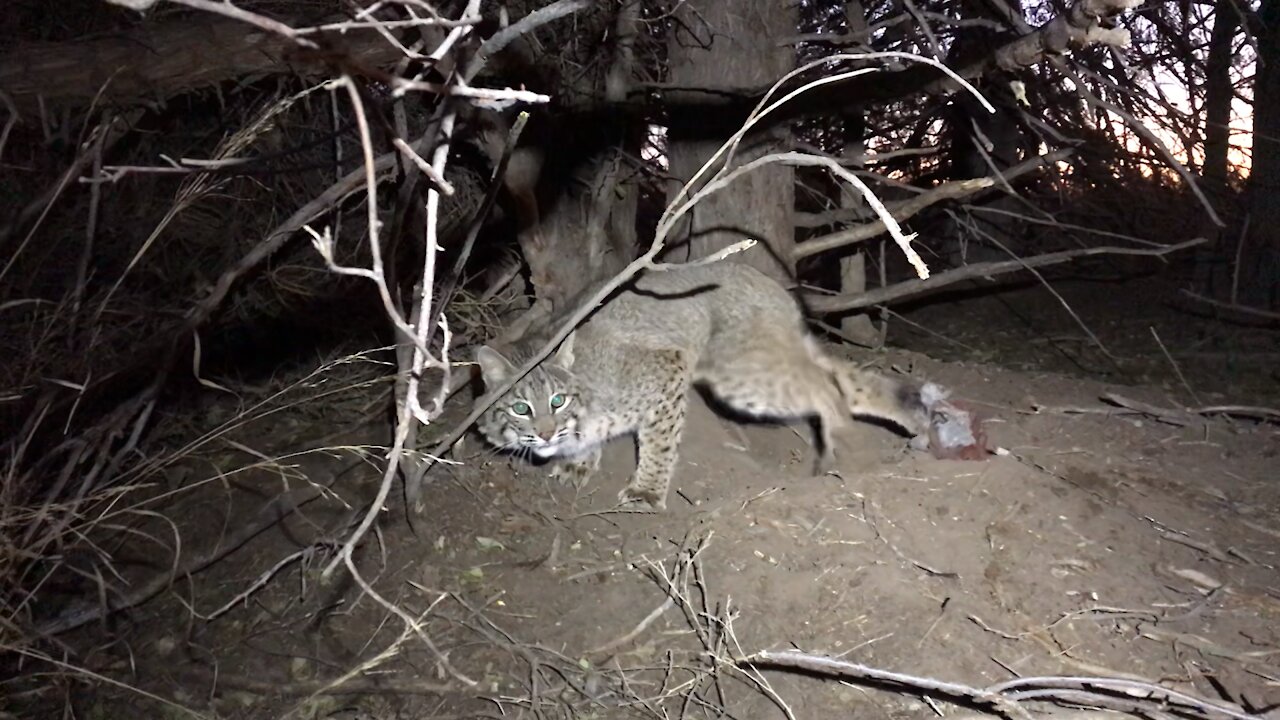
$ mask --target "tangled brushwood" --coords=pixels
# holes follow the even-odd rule
[[[1193,685],[1214,672],[1187,664],[1185,688],[1136,677],[1035,675],[970,686],[744,638],[741,623],[792,610],[745,611],[713,582],[705,561],[717,521],[742,532],[723,567],[783,563],[750,543],[768,531],[846,551],[799,586],[858,565],[838,582],[856,589],[867,567],[903,566],[931,580],[959,580],[893,545],[861,481],[896,490],[921,478],[845,472],[831,464],[831,429],[819,431],[823,471],[799,492],[829,492],[774,514],[758,510],[783,492],[787,469],[734,466],[747,436],[718,441],[713,462],[679,453],[689,483],[670,489],[690,384],[715,384],[748,415],[820,416],[842,430],[849,415],[885,417],[933,446],[933,461],[1007,459],[1071,487],[1099,487],[998,446],[987,433],[996,407],[1010,415],[1136,416],[1190,432],[1223,415],[1262,427],[1280,414],[1261,405],[1200,400],[1165,346],[1160,347],[1195,403],[1152,403],[1109,392],[1107,407],[956,399],[911,363],[849,358],[820,343],[839,338],[883,351],[894,304],[1019,276],[1048,291],[1107,371],[1131,371],[1050,282],[1063,266],[1119,276],[1168,261],[1195,281],[1180,296],[1216,317],[1274,323],[1272,259],[1243,223],[1238,247],[1209,241],[1239,219],[1243,178],[1227,173],[1230,119],[1168,120],[1161,88],[1144,86],[1150,68],[1182,74],[1166,11],[1202,35],[1202,7],[1142,9],[1129,0],[976,9],[948,0],[879,3],[714,1],[104,0],[67,5],[15,0],[0,35],[0,415],[0,716],[331,717],[347,695],[389,717],[734,717],[744,708],[795,719],[793,680],[816,677],[1023,720],[1037,712],[1254,720],[1262,715],[1249,697],[1202,698]],[[574,332],[590,335],[592,318],[608,321],[619,362],[596,366],[595,385],[639,392],[616,416],[655,406],[665,421],[657,470],[630,490],[676,519],[622,519],[623,508],[577,505],[597,488],[546,486],[523,456],[506,465],[467,434],[505,396],[571,364]],[[593,587],[622,579],[656,606],[590,650],[559,638],[592,610]],[[719,342],[719,360],[694,364],[654,391],[631,360],[699,327],[706,337],[678,348],[677,364]],[[1166,573],[1205,591],[1142,621],[1145,638],[1236,591],[1199,570]],[[1195,539],[1142,515],[1167,539],[1242,573],[1269,567],[1249,551]],[[555,581],[549,606],[512,608],[506,585]],[[1197,644],[1274,682],[1270,649],[1238,652]],[[790,350],[806,382],[784,386],[776,363],[735,361]],[[743,498],[696,497],[724,466]],[[1231,60],[1184,73],[1231,89]],[[871,539],[823,536],[824,523],[856,520]],[[1003,609],[1017,615],[994,562],[982,574]],[[955,588],[922,582],[908,594],[938,600],[945,611]],[[1005,516],[985,525],[986,553],[1002,553]],[[949,505],[911,516],[954,526],[965,513]],[[1195,127],[1179,149],[1152,120]],[[664,321],[645,339],[630,307]],[[1132,48],[1144,61],[1129,79],[1116,59]],[[1018,446],[1028,454],[1060,429],[1040,429]],[[734,386],[745,367],[760,374],[754,395]],[[679,306],[647,299],[665,292],[702,298]],[[1091,564],[1055,557],[1057,579]],[[1051,637],[1046,628],[1005,633],[1002,640]],[[961,499],[979,506],[986,470]],[[553,412],[579,398],[548,392]],[[519,346],[510,358],[477,347]],[[1023,500],[995,499],[1013,517]]]

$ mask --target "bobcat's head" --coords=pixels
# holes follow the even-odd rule
[[[522,378],[490,407],[478,422],[478,428],[487,441],[499,448],[522,454],[529,453],[541,458],[549,458],[576,444],[580,436],[581,416],[587,394],[572,374],[574,336],[570,335],[556,352]],[[488,346],[481,346],[475,354],[487,392],[509,379],[519,368],[502,354]]]

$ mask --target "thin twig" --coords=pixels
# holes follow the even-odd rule
[[[374,270],[370,278],[378,287],[384,302],[384,310],[404,337],[414,340],[412,371],[406,385],[403,401],[398,409],[393,444],[388,454],[382,480],[377,494],[358,526],[344,542],[337,555],[323,571],[322,576],[327,578],[343,562],[352,567],[351,558],[353,551],[381,513],[389,496],[413,422],[429,420],[418,405],[418,389],[428,353],[425,340],[436,317],[431,310],[437,251],[436,225],[438,220],[439,191],[433,187],[428,190],[425,255],[420,294],[417,328],[410,328],[396,308],[386,284],[385,272],[381,265],[376,229],[378,224],[377,207],[372,195],[375,182],[372,172],[372,150],[367,128],[362,115],[357,118],[361,125],[361,138],[365,153],[365,164],[368,174],[370,245]],[[455,111],[446,110],[439,127],[440,137],[436,144],[432,164],[438,175],[443,176],[456,115]],[[462,16],[467,17],[478,13],[479,0],[470,0]],[[441,348],[439,367],[448,371],[447,344]],[[353,87],[352,102],[358,109],[362,104]],[[460,33],[466,28],[455,28],[453,32]]]
[[[402,639],[410,633],[417,636],[432,653],[444,671],[467,687],[475,687],[478,683],[460,672],[452,664],[445,653],[441,652],[427,632],[422,622],[427,612],[415,619],[397,605],[383,598],[363,577],[358,571],[350,554],[340,557],[345,563],[348,571],[364,593],[384,608],[399,617],[405,624],[405,630]],[[387,652],[392,652],[403,642],[398,640],[388,648]],[[435,602],[437,603],[446,596],[442,595]],[[336,681],[332,684],[336,687],[340,681]],[[345,677],[354,676],[354,671]]]
[[[41,634],[56,635],[103,618],[117,611],[138,606],[164,591],[175,579],[196,574],[211,566],[266,530],[284,520],[299,508],[320,497],[335,479],[364,461],[360,460],[352,463],[336,472],[333,478],[323,484],[315,483],[283,493],[262,508],[252,520],[244,523],[230,536],[221,539],[217,546],[206,552],[189,557],[171,572],[159,574],[149,581],[135,585],[127,595],[111,597],[106,603],[85,607],[75,607],[37,627]]]
[[[214,720],[213,717],[183,706],[171,700],[82,666],[77,666],[42,653],[21,647],[7,646],[5,650],[22,656],[30,661],[43,662],[83,677],[136,694],[160,705],[168,707],[184,716],[188,716],[202,720]]]
[[[593,655],[606,653],[631,641],[637,637],[655,621],[675,605],[674,599],[669,596],[661,604],[652,611],[631,630],[625,634],[594,649],[588,650],[586,654]]]
[[[1209,305],[1216,308],[1274,321],[1280,321],[1280,312],[1274,312],[1259,308],[1228,302],[1213,299],[1186,289],[1181,289],[1181,294],[1195,301]]]
[[[376,676],[362,680],[348,680],[339,685],[323,681],[300,681],[266,680],[222,671],[183,669],[174,673],[179,677],[198,683],[204,682],[224,691],[229,690],[250,693],[267,697],[286,697],[336,695],[454,695],[471,693],[458,686],[426,682],[420,676],[398,681],[381,679]],[[438,720],[441,716],[432,714],[433,720]]]
[[[965,223],[971,230],[981,234],[988,242],[1015,260],[1023,264],[1023,269],[1033,275],[1043,288],[1052,295],[1098,350],[1118,368],[1122,367],[1120,359],[1114,356],[1088,324],[1079,315],[1067,300],[1038,270],[1030,266],[1020,257],[991,234],[973,224]]]
[[[0,91],[0,104],[3,104],[8,114],[4,127],[0,131],[0,161],[3,161],[4,151],[7,145],[8,139],[13,128],[21,118],[21,116],[11,97],[1,89]]]

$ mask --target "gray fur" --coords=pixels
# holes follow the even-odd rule
[[[583,483],[598,466],[601,445],[614,437],[635,433],[638,445],[637,468],[619,500],[664,509],[684,425],[688,388],[696,382],[730,408],[753,418],[785,420],[816,419],[820,472],[831,468],[834,432],[848,425],[850,414],[889,419],[916,437],[927,431],[928,415],[916,386],[865,371],[825,353],[805,329],[801,312],[786,289],[755,269],[729,261],[646,274],[614,298],[574,332],[553,356],[539,365],[493,405],[477,424],[483,436],[497,447],[559,461],[552,474]],[[486,386],[493,387],[516,369],[510,359],[484,346],[476,354]],[[519,359],[542,344],[542,338],[531,338],[512,350],[511,359]]]

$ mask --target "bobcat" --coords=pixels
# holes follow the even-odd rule
[[[500,448],[556,461],[552,476],[583,483],[598,467],[602,444],[615,437],[635,432],[638,452],[636,471],[619,496],[620,502],[664,511],[684,424],[688,389],[697,383],[730,409],[754,418],[815,421],[815,440],[820,448],[815,472],[824,473],[833,464],[833,433],[849,425],[851,414],[890,420],[927,445],[929,414],[925,400],[934,390],[867,372],[824,353],[818,342],[806,332],[800,310],[786,288],[752,267],[730,261],[645,273],[613,297],[483,415],[477,426],[487,441]],[[484,383],[491,388],[508,378],[546,338],[529,338],[517,343],[510,358],[485,345],[475,353]]]

